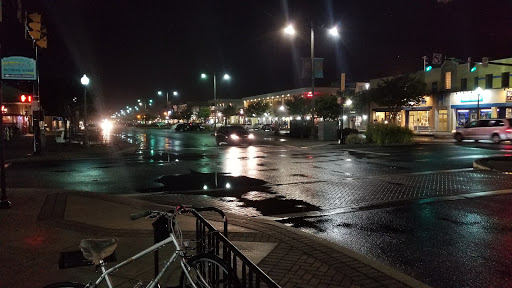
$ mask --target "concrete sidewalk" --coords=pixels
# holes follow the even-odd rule
[[[133,153],[138,149],[139,145],[116,139],[110,143],[104,144],[92,144],[87,149],[78,143],[56,143],[53,136],[49,135],[45,136],[44,147],[40,155],[34,155],[33,146],[33,134],[26,135],[18,135],[11,140],[5,142],[5,155],[6,163],[24,161],[40,161],[77,159],[95,157],[109,157],[126,153]]]
[[[147,219],[129,220],[129,215],[146,210],[171,209],[168,207],[126,197],[71,192],[22,189],[9,189],[9,195],[13,204],[12,208],[0,211],[0,230],[2,234],[0,258],[0,287],[41,287],[47,284],[60,281],[73,281],[86,282],[98,276],[93,267],[88,266],[58,270],[59,252],[78,250],[79,241],[83,238],[119,238],[119,244],[116,251],[118,261],[123,260],[151,245],[153,241],[152,220]],[[230,215],[229,239],[245,254],[265,272],[283,287],[427,287],[427,286],[393,269],[350,250],[284,225],[266,220]],[[142,259],[117,272],[114,281],[121,287],[133,287],[139,280],[144,281],[153,275],[153,259],[151,255]],[[186,238],[194,236],[195,222],[188,216],[181,216],[180,225]],[[174,270],[167,282],[171,285],[177,285],[180,270]],[[218,215],[206,215],[217,227],[221,228],[221,222],[216,222]],[[163,254],[167,255],[172,251],[166,247]]]

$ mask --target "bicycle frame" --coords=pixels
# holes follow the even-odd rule
[[[189,266],[184,259],[184,254],[180,247],[175,235],[171,233],[169,237],[162,241],[155,244],[107,270],[105,268],[105,262],[101,261],[100,264],[102,274],[96,281],[92,286],[90,282],[85,288],[92,288],[96,287],[104,280],[106,281],[109,288],[113,288],[111,280],[109,276],[110,274],[115,272],[122,267],[127,265],[144,256],[172,242],[175,246],[176,250],[165,264],[156,277],[148,284],[147,288],[155,288],[159,281],[167,271],[173,262],[176,261],[177,257],[182,257],[181,266],[187,277],[194,287],[196,287],[193,282],[188,272],[190,267]]]

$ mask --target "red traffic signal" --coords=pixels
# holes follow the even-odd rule
[[[32,101],[32,96],[30,95],[21,95],[20,98],[21,102],[26,103],[31,103]]]

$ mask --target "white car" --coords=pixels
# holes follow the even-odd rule
[[[464,127],[460,127],[453,131],[454,135],[454,139],[458,142],[465,140],[473,140],[477,141],[482,140],[490,140],[494,143],[499,143],[502,141],[512,141],[512,119],[481,119],[467,123]]]

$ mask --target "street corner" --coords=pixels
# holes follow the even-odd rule
[[[497,156],[495,157],[491,157],[478,159],[473,162],[473,167],[477,169],[487,170],[494,171],[512,173],[512,157],[510,156]]]

